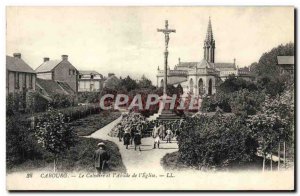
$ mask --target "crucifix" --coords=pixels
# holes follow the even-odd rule
[[[168,20],[165,20],[165,29],[157,29],[158,32],[160,32],[164,33],[165,37],[165,44],[164,61],[164,87],[163,92],[166,97],[167,93],[167,74],[168,58],[168,50],[169,38],[170,40],[169,34],[174,32],[175,34],[176,32],[176,30],[174,29],[169,29],[168,26]]]

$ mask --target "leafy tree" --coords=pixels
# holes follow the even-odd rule
[[[149,88],[153,87],[152,83],[153,82],[144,76],[146,75],[143,75],[139,81],[138,83],[138,87],[141,88]]]
[[[253,132],[255,136],[261,143],[261,150],[264,158],[263,163],[263,171],[265,166],[265,158],[267,154],[271,154],[271,158],[275,145],[279,146],[281,141],[293,141],[293,118],[294,120],[293,111],[293,106],[290,95],[284,94],[286,95],[279,96],[279,95],[275,98],[271,98],[267,96],[265,101],[263,104],[262,112],[252,116],[249,116],[248,122],[248,126]],[[278,157],[280,157],[280,152],[278,152]]]
[[[130,78],[130,76],[128,76],[125,78],[120,80],[120,85],[121,89],[123,88],[128,92],[130,91],[138,88],[138,85],[136,81]]]
[[[247,89],[243,89],[243,90],[238,91],[231,94],[229,100],[230,107],[233,113],[237,114],[238,115],[252,115],[256,114],[256,112],[260,110],[260,107],[263,101],[264,101],[265,95],[263,91],[248,91]]]
[[[63,114],[58,112],[50,107],[46,113],[41,116],[38,120],[35,130],[35,135],[39,144],[46,150],[53,154],[54,158],[54,172],[56,169],[56,161],[58,156],[67,150],[71,147],[74,146],[77,141],[77,136],[72,127],[69,126],[66,122],[66,120]]]
[[[289,43],[285,45],[282,45],[282,44],[274,48],[270,51],[263,54],[260,58],[258,62],[254,67],[253,65],[253,70],[254,70],[258,77],[266,77],[275,78],[280,75],[280,69],[277,62],[277,56],[294,56],[294,43]]]
[[[253,82],[247,81],[241,78],[237,77],[233,75],[231,75],[222,83],[221,83],[217,90],[217,93],[221,91],[225,93],[230,93],[241,90],[242,89],[246,89],[250,91],[254,91],[257,90],[257,87]]]

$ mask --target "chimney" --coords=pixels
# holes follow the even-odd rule
[[[68,55],[62,55],[62,60],[68,60]]]
[[[44,62],[46,62],[50,60],[50,58],[48,57],[44,57]]]
[[[13,55],[16,59],[17,58],[21,59],[21,53],[13,53]]]
[[[181,59],[179,57],[178,59],[178,65],[182,64],[181,63]]]

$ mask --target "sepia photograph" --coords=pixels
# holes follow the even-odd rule
[[[295,191],[296,124],[295,97],[295,52],[296,12],[293,6],[154,6],[7,6],[5,19],[6,55],[6,190],[11,191],[45,191],[49,190],[80,191]]]

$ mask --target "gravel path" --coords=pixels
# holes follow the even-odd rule
[[[118,138],[114,137],[110,137],[108,134],[113,127],[122,119],[120,117],[106,126],[95,132],[88,137],[96,138],[101,139],[108,140],[116,143],[119,148],[122,158],[124,164],[126,168],[128,173],[137,172],[162,172],[163,169],[160,163],[161,158],[166,154],[173,152],[178,150],[177,142],[173,141],[170,143],[166,143],[164,140],[160,145],[160,149],[153,149],[153,137],[142,138],[141,152],[137,150],[137,151],[134,150],[134,146],[129,146],[129,149],[126,149],[122,142],[119,142]]]

